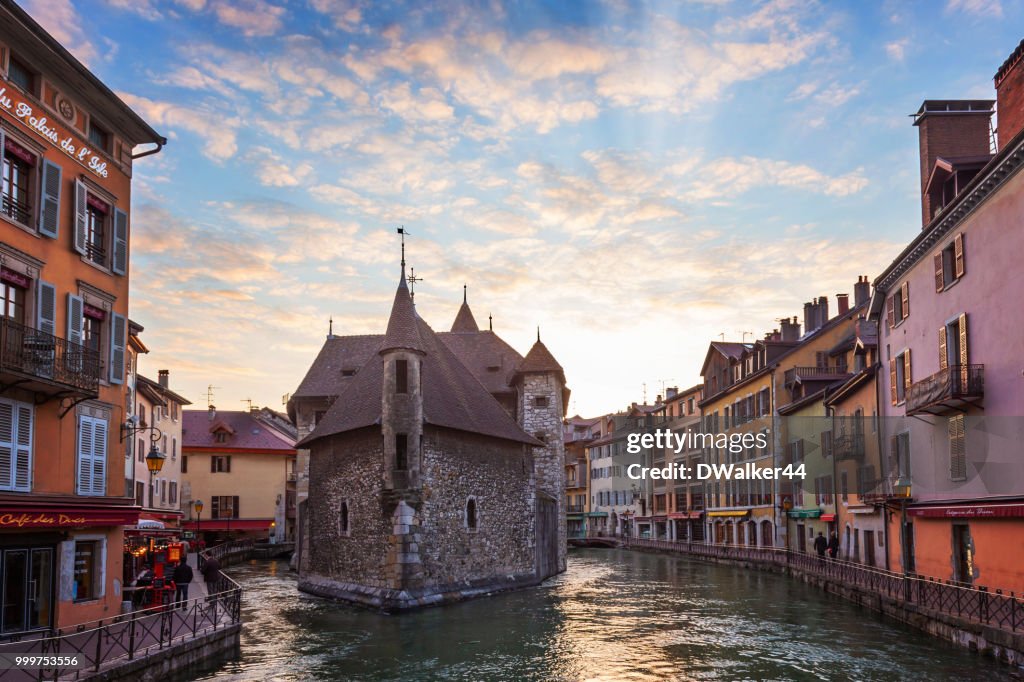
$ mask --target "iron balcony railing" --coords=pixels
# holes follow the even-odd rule
[[[784,381],[787,386],[792,386],[798,378],[803,381],[812,380],[824,380],[841,377],[848,373],[847,367],[843,366],[798,366],[785,371],[784,376]]]
[[[848,561],[826,558],[783,548],[757,546],[710,544],[699,542],[623,538],[625,547],[676,552],[718,560],[732,560],[760,566],[783,567],[787,570],[822,576],[840,585],[850,585],[904,604],[915,604],[919,609],[942,613],[1014,633],[1024,632],[1024,598],[1012,592],[939,580],[912,574],[901,574]]]
[[[570,504],[566,506],[567,513],[583,513],[585,505],[581,504]]]
[[[0,318],[0,371],[38,380],[46,384],[73,388],[85,394],[98,395],[100,376],[100,359],[98,353],[83,346],[59,337],[33,329],[8,318]]]
[[[852,434],[843,434],[833,439],[832,446],[834,455],[837,460],[857,460],[863,458],[865,450],[865,442],[863,433],[854,433]]]
[[[950,408],[961,406],[963,403],[982,398],[984,394],[984,364],[969,364],[967,365],[953,365],[911,385],[906,397],[906,414],[910,415],[923,412],[938,414]]]

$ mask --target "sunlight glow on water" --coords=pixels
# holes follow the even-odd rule
[[[570,553],[569,571],[536,588],[399,616],[387,616],[314,598],[298,592],[286,563],[253,562],[227,569],[245,588],[241,657],[199,677],[205,680],[623,680],[850,679],[873,680],[1011,680],[1011,669],[903,626],[783,576],[675,558],[616,550],[575,550]]]

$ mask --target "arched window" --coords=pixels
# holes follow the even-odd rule
[[[340,532],[344,535],[348,535],[350,532],[350,523],[349,510],[347,501],[342,501],[340,508],[339,519],[339,526]]]
[[[465,516],[465,523],[468,530],[476,530],[478,527],[478,521],[477,508],[475,499],[471,497],[466,501]]]

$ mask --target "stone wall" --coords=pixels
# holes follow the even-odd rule
[[[562,400],[563,387],[558,377],[553,373],[523,375],[520,396],[520,422],[524,430],[545,443],[545,447],[533,447],[537,488],[557,500],[559,524],[558,551],[558,571],[564,571],[566,567],[567,537],[565,518],[565,472],[564,465],[565,455],[562,428],[563,407]],[[539,396],[547,398],[547,407],[538,407],[534,399]]]

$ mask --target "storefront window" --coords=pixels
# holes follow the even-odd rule
[[[77,601],[97,598],[97,589],[98,541],[80,541],[75,543],[74,560],[74,593],[73,598]]]

